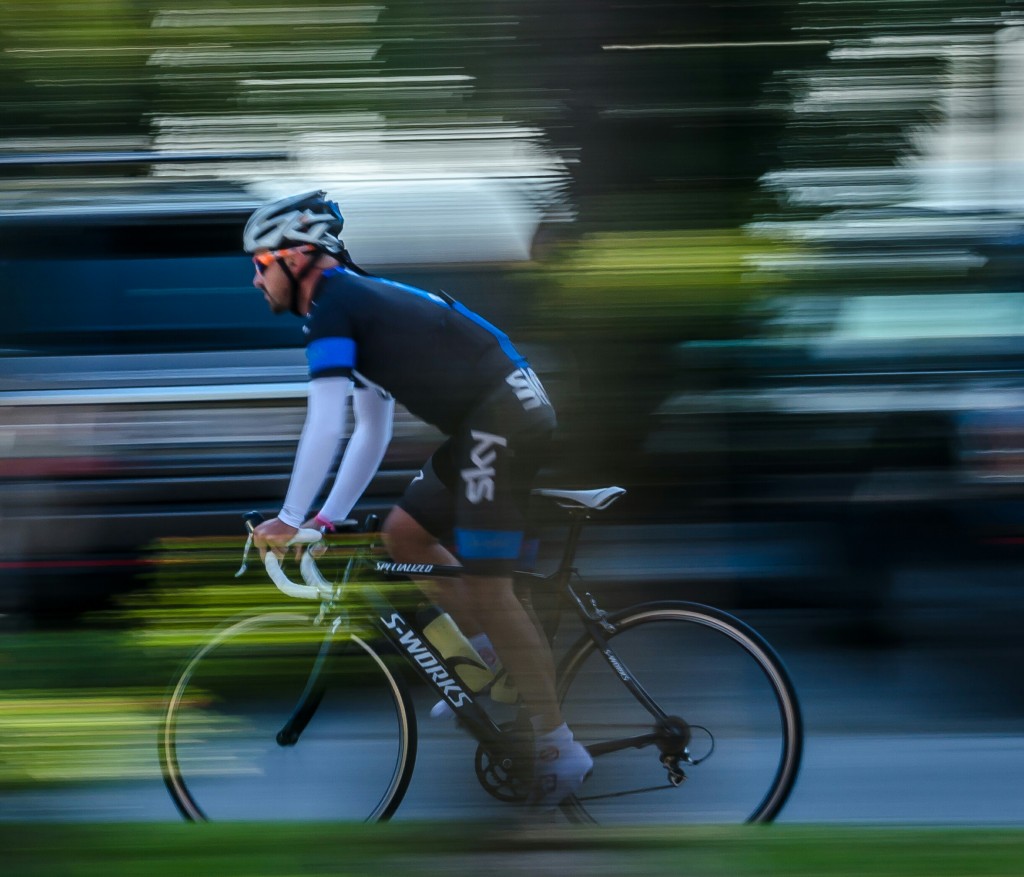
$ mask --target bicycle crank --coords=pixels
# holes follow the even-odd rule
[[[482,744],[477,747],[475,758],[475,766],[477,778],[483,787],[493,798],[508,803],[524,802],[527,798],[531,787],[532,762],[528,746],[510,745],[490,753]],[[501,726],[502,732],[512,736],[513,729],[519,727],[514,723],[509,723]]]

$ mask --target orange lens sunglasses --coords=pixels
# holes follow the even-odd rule
[[[293,254],[311,252],[314,248],[305,244],[304,246],[267,251],[253,255],[253,261],[260,273],[276,261]]]

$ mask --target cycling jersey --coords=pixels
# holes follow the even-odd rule
[[[315,292],[305,328],[309,377],[352,376],[384,388],[415,415],[450,435],[495,386],[509,380],[519,395],[542,393],[525,360],[505,334],[455,300],[406,285],[339,267],[325,271]]]
[[[354,382],[366,389],[357,392],[356,427],[344,455],[335,485],[320,512],[332,520],[345,515],[381,460],[390,432],[380,427],[390,414],[391,397],[450,437],[407,490],[400,504],[429,532],[443,541],[453,537],[455,553],[471,574],[508,575],[515,566],[523,543],[525,501],[555,425],[555,415],[542,385],[504,333],[451,298],[341,267],[325,271],[315,290],[305,328],[311,384],[307,417],[281,519],[295,527],[302,521],[344,432],[345,400]]]

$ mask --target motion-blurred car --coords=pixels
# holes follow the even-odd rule
[[[775,603],[839,607],[876,629],[907,628],[909,618],[965,618],[982,607],[973,588],[940,594],[916,592],[907,571],[927,569],[966,570],[976,582],[988,568],[999,582],[1010,583],[1015,566],[1018,585],[1011,596],[1001,584],[998,599],[1004,607],[1021,603],[1019,564],[1024,541],[1024,292],[885,293],[790,296],[769,309],[760,334],[729,345],[680,345],[680,383],[699,369],[716,373],[719,385],[676,392],[661,407],[645,450],[663,462],[667,480],[684,481],[719,473],[708,485],[706,506],[729,520],[768,523],[812,538],[825,561],[815,577],[787,582],[786,591],[771,594]]]
[[[239,248],[244,219],[266,195],[224,185],[215,189],[148,184],[140,193],[126,185],[102,196],[51,197],[35,204],[0,203],[0,274],[3,278],[5,319],[0,327],[0,495],[0,613],[41,618],[73,614],[132,584],[147,564],[147,548],[156,538],[239,533],[239,513],[250,508],[275,511],[283,496],[304,414],[306,373],[300,322],[289,317],[274,318],[252,286],[252,264]],[[402,218],[395,201],[403,187],[376,191],[377,220],[356,235],[380,265],[389,244],[396,249],[397,279],[447,290],[505,326],[501,263],[529,255],[529,241],[544,220],[542,208],[511,214],[475,239],[435,237],[430,265],[415,264],[427,252],[422,245],[401,249]],[[436,431],[399,409],[391,448],[359,511],[383,511],[394,499],[441,438]],[[423,202],[435,191],[435,231],[451,211],[453,224],[514,200],[504,180],[497,189],[479,175],[469,180],[420,181],[416,191]],[[365,217],[370,214],[374,196],[365,182],[354,202]],[[391,235],[387,240],[374,239],[372,229]],[[362,265],[359,248],[347,241]]]

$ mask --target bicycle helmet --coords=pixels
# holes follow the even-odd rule
[[[246,252],[252,253],[262,249],[274,250],[306,244],[333,255],[344,254],[344,246],[340,238],[344,221],[337,203],[328,199],[324,190],[316,190],[274,201],[256,210],[249,219],[243,232],[243,245]]]

